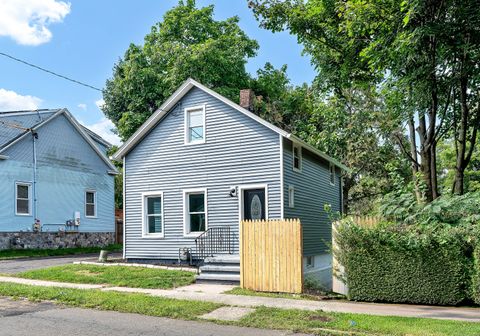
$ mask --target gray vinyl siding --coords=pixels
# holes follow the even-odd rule
[[[325,204],[330,204],[333,212],[338,212],[341,208],[341,185],[340,170],[337,168],[335,185],[330,184],[329,164],[302,147],[302,168],[301,172],[293,171],[292,152],[292,142],[284,138],[283,144],[284,196],[284,218],[300,218],[303,230],[303,247],[305,256],[318,255],[328,251],[331,240],[331,221],[324,208]],[[288,191],[289,185],[294,186],[294,208],[289,208],[289,198]]]
[[[134,259],[151,258],[177,259],[179,247],[194,247],[194,238],[184,237],[183,208],[183,189],[207,188],[207,201],[208,227],[223,226],[230,226],[238,238],[239,211],[238,206],[239,202],[238,197],[230,197],[229,193],[230,187],[249,184],[268,184],[268,200],[269,218],[281,218],[280,155],[279,135],[273,131],[201,90],[193,87],[182,99],[125,158],[125,209],[126,258]],[[142,192],[163,192],[164,230],[164,238],[142,238]],[[184,145],[184,108],[206,104],[206,144]]]

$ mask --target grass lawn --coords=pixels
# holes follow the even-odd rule
[[[238,325],[251,327],[290,330],[298,332],[313,333],[321,335],[336,335],[336,331],[347,331],[349,335],[357,333],[358,334],[386,335],[431,336],[435,335],[442,336],[449,335],[476,336],[480,335],[480,323],[454,321],[433,319],[419,318],[389,317],[358,314],[334,313],[312,312],[297,310],[286,310],[262,307],[257,309],[254,313],[248,315],[238,322]]]
[[[121,251],[123,245],[119,244],[113,244],[106,247],[93,247],[71,248],[47,249],[33,249],[11,250],[0,250],[0,260],[5,259],[10,259],[30,257],[39,257],[56,256],[71,255],[80,254],[97,253],[101,250],[117,251]]]
[[[27,298],[34,301],[47,300],[52,301],[70,306],[133,313],[155,316],[185,319],[192,320],[199,316],[219,308],[221,305],[213,303],[171,299],[158,297],[149,296],[144,294],[124,293],[94,290],[69,289],[49,287],[40,287],[7,283],[0,283],[0,296],[8,296],[16,298]]]
[[[193,283],[195,279],[195,274],[191,272],[176,270],[168,270],[153,268],[118,266],[104,266],[90,265],[70,264],[42,269],[23,272],[15,275],[23,278],[56,281],[61,282],[92,284],[102,284],[114,286],[145,288],[152,288],[167,289],[187,285]]]
[[[480,323],[414,318],[388,317],[353,314],[313,312],[297,310],[288,310],[260,307],[254,312],[248,315],[237,322],[216,322],[220,324],[230,324],[248,327],[287,330],[299,332],[313,333],[319,335],[369,335],[442,336],[458,335],[467,336],[479,335]],[[171,299],[131,293],[105,292],[98,290],[87,290],[29,286],[9,283],[0,283],[0,296],[8,296],[16,298],[27,298],[34,301],[47,300],[71,306],[132,313],[190,320],[195,320],[200,316],[223,306],[215,303]]]

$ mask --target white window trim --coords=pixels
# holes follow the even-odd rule
[[[144,192],[141,194],[142,200],[142,238],[164,238],[165,227],[164,216],[164,193],[159,191],[153,191],[149,192]],[[147,229],[148,224],[147,215],[147,204],[146,200],[150,197],[156,197],[161,197],[161,211],[162,229],[162,233],[149,233]]]
[[[88,218],[97,218],[98,211],[97,207],[98,207],[97,193],[96,190],[92,189],[86,189],[84,193],[84,201],[85,207],[84,205],[85,217]],[[94,215],[92,216],[88,216],[87,213],[87,193],[93,193],[94,195]]]
[[[206,104],[190,107],[184,109],[184,143],[185,145],[189,145],[202,144],[206,142]],[[188,113],[197,110],[202,110],[203,116],[203,140],[189,141],[188,122],[189,118],[188,117]]]
[[[15,182],[15,191],[14,189],[15,196],[14,203],[15,215],[18,216],[32,216],[32,183],[30,182],[24,182],[19,181]],[[18,213],[17,201],[18,197],[18,190],[17,186],[28,186],[28,208],[29,212],[27,213]]]
[[[315,256],[306,256],[305,259],[305,269],[311,269],[315,268]],[[311,258],[311,262],[309,265],[308,261],[310,257]]]
[[[293,170],[297,172],[301,172],[302,171],[303,163],[302,147],[301,145],[296,143],[292,143],[292,166]],[[295,165],[295,160],[294,149],[296,148],[298,149],[299,163],[299,168],[296,168]]]
[[[330,185],[335,186],[336,182],[335,184],[336,177],[335,164],[334,166],[331,162],[329,165],[329,181]],[[333,183],[332,180],[332,174],[333,176]]]
[[[293,185],[289,185],[288,190],[288,204],[289,208],[295,208],[295,187]]]
[[[184,189],[183,192],[183,221],[184,237],[191,238],[196,238],[208,229],[208,195],[207,188],[196,188],[192,189]],[[189,212],[188,195],[192,193],[204,193],[205,220],[205,231],[197,232],[189,232],[190,222],[190,217],[188,216]]]
[[[244,190],[255,189],[264,189],[265,191],[265,219],[268,220],[269,218],[269,207],[268,188],[268,184],[251,184],[247,185],[240,185],[238,186],[239,198],[238,196],[239,202],[239,206],[238,204],[239,212],[239,222],[243,220],[244,216],[244,199],[243,192]]]

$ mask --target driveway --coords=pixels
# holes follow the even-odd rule
[[[186,321],[124,313],[74,308],[67,308],[49,303],[35,303],[27,301],[14,301],[4,298],[0,298],[0,336],[22,336],[26,335],[45,336],[112,336],[131,336],[135,335],[150,336],[196,336],[219,335],[265,336],[300,335],[285,331],[278,331],[217,325],[212,323],[204,322]]]
[[[76,261],[91,260],[96,260],[98,257],[98,253],[93,254],[78,255],[66,256],[53,257],[31,258],[11,259],[7,260],[0,260],[0,273],[4,273],[11,274],[18,273],[30,270],[43,268],[60,265],[70,264]],[[111,256],[117,256],[117,254],[111,254]],[[118,254],[119,257],[122,254]]]

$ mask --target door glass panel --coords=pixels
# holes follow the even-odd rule
[[[259,196],[256,193],[252,198],[250,206],[250,211],[252,219],[261,219],[262,217],[262,203]]]

